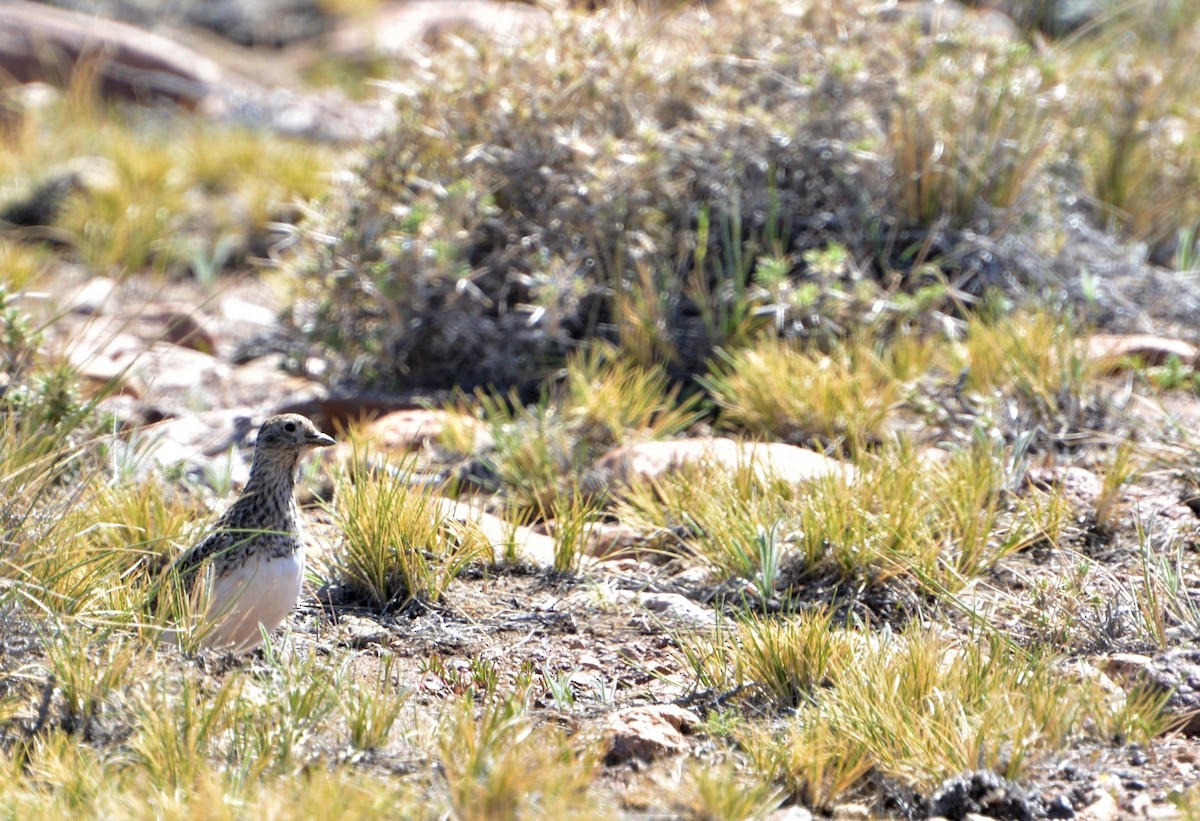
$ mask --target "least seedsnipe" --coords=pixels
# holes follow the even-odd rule
[[[253,650],[261,643],[263,632],[273,630],[284,620],[300,594],[304,568],[304,550],[294,489],[299,461],[311,450],[336,444],[334,439],[318,430],[311,420],[297,414],[280,414],[267,419],[259,430],[249,480],[241,495],[199,542],[180,556],[170,567],[187,599],[188,620],[197,630],[200,645],[204,648],[243,652]],[[170,631],[163,640],[175,640],[175,631]]]

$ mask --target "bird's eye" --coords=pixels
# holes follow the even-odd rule
[[[295,432],[296,428],[296,424],[293,422],[287,422],[284,427],[286,431],[291,432]]]

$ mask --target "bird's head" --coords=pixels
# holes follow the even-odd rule
[[[310,449],[328,447],[335,444],[335,440],[319,430],[311,420],[299,414],[281,414],[268,418],[260,427],[256,442],[256,450],[287,451],[306,452]]]

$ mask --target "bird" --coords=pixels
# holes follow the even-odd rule
[[[197,543],[171,563],[168,578],[178,578],[186,603],[188,619],[201,649],[243,653],[257,649],[266,634],[282,623],[299,597],[304,573],[304,550],[294,489],[300,460],[314,449],[334,446],[335,440],[318,429],[312,421],[301,414],[288,413],[271,416],[259,428],[248,482],[238,498]],[[161,640],[178,643],[181,631],[168,630]]]

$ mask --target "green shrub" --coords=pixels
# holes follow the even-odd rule
[[[323,349],[335,378],[382,387],[527,387],[555,373],[569,353],[594,336],[616,343],[642,364],[667,363],[676,378],[701,372],[716,346],[739,347],[769,329],[787,337],[828,339],[865,322],[896,315],[900,301],[880,301],[880,283],[917,291],[929,285],[928,268],[959,272],[1007,265],[991,240],[1008,225],[999,216],[1029,199],[1053,136],[1036,68],[1027,52],[993,53],[986,43],[933,55],[903,27],[844,35],[854,11],[837,2],[800,16],[766,2],[721,14],[719,24],[701,24],[688,17],[659,22],[659,28],[562,21],[550,40],[504,51],[483,45],[445,58],[409,83],[394,130],[371,149],[357,180],[325,208],[326,222],[313,228],[297,266],[301,291],[291,317],[297,329]],[[937,127],[963,129],[951,164],[940,167],[920,135],[904,131],[905,117],[925,117],[897,89],[913,73],[928,76],[948,105]],[[925,174],[912,213],[887,211],[908,196],[912,173]],[[934,210],[950,202],[958,215],[948,223]],[[968,165],[967,152],[984,151],[984,165]],[[891,151],[897,135],[909,142]]]

